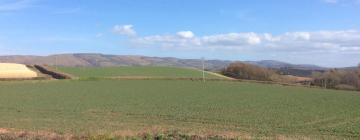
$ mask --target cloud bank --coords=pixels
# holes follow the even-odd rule
[[[178,36],[182,38],[189,38],[187,39],[192,38],[195,36],[193,32],[191,31],[181,31],[177,33]]]
[[[200,35],[189,30],[179,31],[172,34],[159,34],[142,36],[135,31],[132,26],[115,26],[118,32],[113,32],[126,36],[133,36],[125,40],[127,46],[141,50],[160,51],[165,54],[172,55],[180,55],[188,57],[192,57],[205,56],[220,59],[247,60],[278,60],[293,63],[317,64],[317,65],[334,67],[345,66],[352,66],[357,65],[360,61],[360,32],[357,30],[331,30],[305,31],[287,32],[279,34],[248,32],[235,32],[215,34],[206,34]]]
[[[278,35],[274,35],[269,33],[256,33],[252,32],[236,33],[230,33],[199,36],[195,36],[193,32],[189,31],[181,31],[173,35],[157,35],[141,37],[138,37],[130,39],[131,43],[137,46],[156,47],[163,47],[177,49],[183,49],[220,50],[228,51],[257,52],[269,53],[274,52],[284,52],[307,53],[360,53],[360,32],[355,30],[344,30],[342,31],[326,31],[304,32],[289,32]]]

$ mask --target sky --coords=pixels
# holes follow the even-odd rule
[[[247,61],[248,60],[276,60],[298,64],[314,64],[327,67],[340,67],[355,66],[360,63],[360,0],[105,0],[0,0],[0,55],[47,55],[63,53],[96,53],[126,55],[140,55],[164,57],[197,58]]]

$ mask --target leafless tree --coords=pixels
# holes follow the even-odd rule
[[[267,81],[271,80],[271,76],[276,73],[275,72],[269,69],[268,69],[253,65],[239,62],[238,62],[230,64],[227,68],[225,68],[222,72],[223,74],[231,77],[240,79],[259,80]]]
[[[314,73],[313,76],[314,80],[313,84],[316,85],[326,88],[346,89],[356,90],[354,89],[360,90],[360,69],[358,70],[343,70],[333,69],[322,73]]]

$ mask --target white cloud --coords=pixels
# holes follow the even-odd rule
[[[113,32],[121,35],[132,36],[136,36],[136,32],[133,28],[133,25],[115,25],[113,28]]]
[[[203,42],[203,44],[211,46],[245,46],[256,45],[261,43],[261,39],[257,34],[253,33],[227,33],[229,34],[224,34],[205,36],[200,38],[201,42]]]
[[[299,40],[303,40],[306,41],[310,40],[311,34],[308,32],[290,32],[292,33],[287,33],[283,36],[289,39]]]
[[[177,33],[178,36],[184,38],[193,38],[195,36],[193,32],[189,31],[181,31]]]
[[[327,31],[305,32],[290,32],[278,35],[274,35],[267,33],[231,33],[211,35],[197,37],[191,32],[179,32],[175,35],[159,35],[140,37],[131,39],[131,42],[138,46],[169,47],[176,49],[180,49],[185,47],[189,49],[218,50],[235,51],[264,52],[266,53],[283,52],[336,52],[334,53],[345,52],[360,53],[360,32],[353,30],[346,30],[342,31]]]

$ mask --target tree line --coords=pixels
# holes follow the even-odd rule
[[[326,88],[338,89],[353,90],[360,90],[360,67],[356,69],[332,69],[327,71],[323,73],[317,73],[319,72],[313,73],[313,79],[314,79],[312,83],[314,85]]]
[[[222,73],[223,75],[238,79],[258,80],[263,81],[269,81],[273,80],[271,78],[275,73],[276,75],[275,71],[265,68],[260,67],[255,65],[243,63],[241,62],[234,62],[236,63],[231,63],[229,66],[222,70]]]
[[[261,81],[271,81],[287,83],[300,83],[308,85],[317,86],[325,88],[337,89],[354,90],[360,90],[360,67],[352,69],[332,69],[327,71],[321,72],[314,72],[311,77],[305,80],[300,82],[292,77],[287,76],[289,75],[283,75],[279,74],[277,70],[265,68],[258,66],[250,64],[240,62],[236,62],[231,64],[227,67],[222,70],[221,72],[223,75],[238,79],[258,80]],[[295,77],[296,79],[300,77]]]

